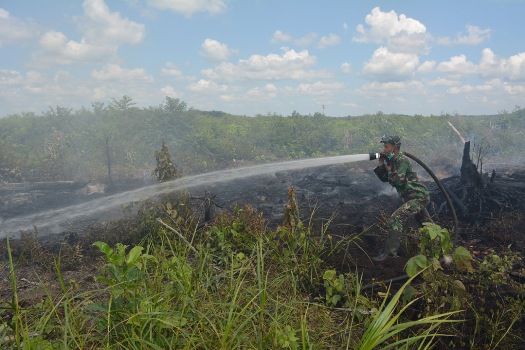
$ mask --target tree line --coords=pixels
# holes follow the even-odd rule
[[[187,106],[186,102],[168,96],[159,106],[137,108],[131,97],[125,96],[107,103],[95,102],[88,108],[74,109],[58,106],[40,114],[30,113],[13,114],[0,119],[0,182],[47,181],[90,179],[109,180],[152,174],[155,168],[155,156],[161,147],[167,147],[180,174],[187,175],[239,165],[294,159],[374,152],[380,150],[379,140],[383,134],[399,134],[402,138],[404,148],[426,160],[440,162],[461,157],[462,142],[447,124],[451,122],[470,140],[490,150],[493,155],[515,160],[521,155],[518,141],[522,140],[525,127],[525,110],[517,107],[511,112],[503,111],[496,115],[476,116],[446,115],[434,116],[385,114],[381,112],[360,116],[336,118],[319,113],[304,115],[294,111],[288,116],[274,114],[251,117],[216,111],[201,111]]]

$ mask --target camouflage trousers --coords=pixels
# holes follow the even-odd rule
[[[428,197],[421,199],[411,199],[406,202],[400,207],[392,214],[388,223],[389,228],[397,232],[401,233],[403,229],[403,225],[410,217],[414,216],[420,225],[424,222],[433,222],[426,208],[430,201]]]

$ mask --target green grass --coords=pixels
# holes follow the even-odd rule
[[[362,290],[362,277],[355,271],[337,272],[328,262],[338,256],[346,259],[349,246],[358,244],[356,237],[330,239],[325,226],[318,232],[310,225],[297,224],[293,229],[283,227],[268,232],[257,213],[247,208],[237,208],[234,212],[218,219],[214,226],[202,229],[182,230],[183,224],[172,221],[169,225],[156,220],[148,220],[148,231],[142,240],[132,247],[118,244],[112,247],[100,241],[94,244],[105,260],[105,265],[97,272],[100,289],[81,291],[66,283],[62,275],[60,254],[55,261],[55,271],[61,287],[61,295],[53,296],[50,292],[40,304],[22,306],[18,297],[16,279],[16,265],[7,239],[11,285],[13,292],[11,300],[2,300],[0,333],[3,348],[29,349],[305,349],[429,349],[437,345],[454,344],[457,332],[466,313],[458,309],[426,314],[420,306],[433,295],[416,295],[418,286],[413,282],[427,271],[420,272],[400,287],[390,286],[384,297]],[[513,332],[509,324],[501,335],[493,334],[500,344]]]
[[[339,347],[339,342],[347,342],[344,337],[356,337],[363,332],[363,323],[356,323],[351,319],[344,320],[344,331],[334,334],[338,326],[330,308],[320,302],[311,302],[301,290],[290,269],[267,265],[273,252],[266,250],[267,242],[259,238],[250,254],[241,259],[233,253],[219,270],[213,266],[214,256],[202,251],[197,255],[173,236],[161,230],[162,244],[158,245],[145,241],[148,245],[147,253],[143,253],[141,248],[106,251],[107,264],[99,276],[108,288],[75,294],[63,283],[58,262],[56,268],[63,292],[62,296],[54,301],[50,297],[41,305],[23,309],[18,304],[14,271],[12,275],[14,295],[10,305],[12,316],[9,329],[4,328],[4,336],[10,336],[12,340],[5,342],[16,348],[34,349],[53,348],[167,349],[314,349]],[[387,319],[392,319],[391,315],[380,314]],[[437,317],[435,322],[429,321],[429,326],[440,321]],[[388,303],[389,311],[396,306]],[[100,245],[102,251],[109,247]],[[15,265],[10,261],[12,270]]]

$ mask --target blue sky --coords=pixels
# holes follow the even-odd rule
[[[407,114],[494,114],[523,105],[525,100],[525,0],[428,0],[386,0],[382,1],[342,0],[52,0],[46,1],[0,0],[0,117],[21,112],[41,113],[57,106],[77,109],[83,106],[90,109],[93,102],[108,103],[125,95],[130,96],[138,107],[158,106],[169,96],[186,102],[188,106],[202,110],[215,110],[251,116],[259,114],[323,113],[336,117],[380,112]]]

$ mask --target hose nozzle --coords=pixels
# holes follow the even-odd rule
[[[390,159],[383,153],[377,153],[371,152],[373,153],[369,153],[370,159],[370,160],[381,159],[386,159],[384,160]]]

